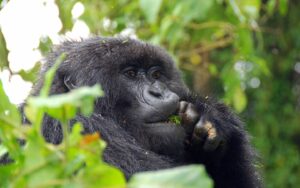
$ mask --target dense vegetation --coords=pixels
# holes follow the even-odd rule
[[[266,187],[297,187],[300,183],[300,125],[300,27],[299,16],[300,2],[284,0],[216,0],[212,1],[202,0],[173,1],[149,0],[130,1],[126,0],[112,1],[79,1],[85,6],[85,13],[75,20],[70,12],[77,1],[56,0],[63,25],[61,35],[71,30],[75,22],[79,19],[85,22],[93,34],[98,35],[110,36],[120,33],[127,33],[134,34],[139,38],[165,47],[176,59],[179,67],[183,70],[185,79],[188,85],[200,94],[217,97],[233,107],[246,123],[248,129],[253,136],[253,142],[261,156],[261,161],[258,165],[264,176]],[[66,179],[70,184],[74,181],[93,182],[93,178],[99,178],[90,174],[101,174],[108,175],[114,178],[121,176],[118,171],[107,166],[101,162],[99,158],[93,156],[90,151],[98,147],[97,154],[103,146],[102,142],[91,142],[99,146],[91,146],[85,143],[97,140],[97,135],[79,138],[79,126],[69,137],[76,137],[64,142],[69,147],[63,146],[57,148],[47,145],[37,136],[38,130],[19,129],[20,122],[15,107],[9,103],[0,86],[0,136],[3,141],[0,150],[0,154],[7,150],[17,159],[21,162],[6,168],[0,167],[0,182],[7,178],[7,183],[11,182],[10,178],[18,174],[16,185],[31,182],[36,183],[36,179],[41,179],[52,174],[62,179]],[[38,128],[40,113],[48,112],[54,109],[62,109],[72,112],[69,117],[61,117],[58,110],[55,116],[63,122],[69,120],[76,108],[83,104],[71,104],[63,99],[56,99],[61,106],[51,106],[52,102],[45,102],[53,99],[49,98],[44,100],[35,99],[30,105],[28,115],[32,117]],[[48,156],[50,161],[40,161],[49,164],[60,164],[63,160],[65,167],[56,169],[53,165],[36,166],[42,171],[37,178],[30,174],[37,169],[27,168],[42,156]],[[0,38],[0,70],[9,69],[5,39],[1,33]],[[41,144],[34,144],[35,148],[28,148],[23,152],[13,138],[25,136],[29,142]],[[79,92],[72,96],[92,99],[100,94],[98,89],[92,88],[87,97],[85,92]],[[14,74],[19,74],[26,80],[34,81],[35,69],[30,72],[10,72]],[[51,44],[51,40],[43,39],[40,44],[40,50],[46,54]],[[71,175],[80,168],[81,161],[89,161],[86,168],[75,176]],[[52,184],[61,185],[66,183],[53,178]],[[74,159],[74,151],[81,153],[82,158]],[[120,177],[116,185],[124,185],[124,180]],[[143,182],[151,180],[141,178]],[[35,156],[26,157],[29,153]],[[83,146],[78,149],[77,144]]]

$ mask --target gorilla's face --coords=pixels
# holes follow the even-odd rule
[[[126,130],[130,131],[137,139],[152,150],[160,153],[164,153],[167,151],[178,151],[175,149],[166,150],[164,148],[180,146],[184,137],[184,132],[182,127],[168,120],[170,116],[177,113],[179,106],[179,102],[184,95],[185,88],[179,79],[181,77],[171,77],[178,74],[172,61],[162,61],[162,58],[151,56],[147,54],[143,54],[139,57],[124,64],[119,67],[119,76],[116,77],[121,89],[120,93],[122,93],[116,104],[114,111],[117,111],[119,123],[124,126]],[[166,140],[166,143],[160,142],[158,146],[157,141]]]
[[[122,84],[127,89],[128,95],[124,98],[128,100],[128,106],[123,106],[124,113],[128,116],[134,117],[134,119],[140,119],[143,124],[141,125],[146,127],[144,128],[150,129],[156,127],[162,126],[167,128],[167,126],[172,126],[172,123],[168,121],[169,116],[174,113],[177,109],[179,104],[179,95],[170,89],[167,84],[168,79],[165,74],[166,70],[162,66],[158,65],[151,66],[149,67],[135,66],[127,66],[121,70],[122,78]],[[151,131],[157,130],[156,128]]]

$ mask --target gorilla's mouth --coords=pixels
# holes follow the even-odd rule
[[[172,117],[176,117],[175,116],[179,117],[178,114],[178,108],[174,109],[172,113],[168,114],[163,114],[161,113],[159,117],[156,113],[156,116],[150,120],[148,118],[148,121],[145,121],[145,124],[146,128],[163,127],[167,127],[171,128],[173,127],[177,127],[179,126],[177,122],[176,124]]]
[[[161,119],[156,121],[148,122],[145,123],[145,126],[150,128],[159,127],[174,126],[178,126],[178,125],[170,120],[170,118],[164,118],[166,119]]]

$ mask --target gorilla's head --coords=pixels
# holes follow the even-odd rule
[[[182,98],[188,91],[182,81],[173,61],[167,53],[162,49],[158,47],[132,39],[112,38],[93,38],[79,42],[66,42],[62,45],[57,47],[47,61],[49,65],[44,66],[43,74],[61,53],[66,53],[66,57],[60,66],[55,77],[51,91],[52,94],[63,93],[81,86],[92,85],[99,83],[104,90],[105,96],[97,100],[95,110],[95,112],[112,119],[117,120],[119,124],[129,131],[139,140],[140,137],[143,142],[160,139],[156,137],[170,137],[179,136],[183,134],[180,127],[168,121],[169,116],[175,113]],[[153,145],[153,143],[144,143],[147,145]]]

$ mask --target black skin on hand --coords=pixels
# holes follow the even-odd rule
[[[248,135],[243,126],[242,122],[223,104],[194,95],[183,82],[179,72],[170,56],[162,49],[156,46],[136,40],[124,38],[109,38],[95,37],[78,42],[74,41],[68,41],[54,48],[47,58],[40,73],[40,78],[33,88],[32,95],[37,95],[42,87],[44,74],[62,53],[66,53],[66,58],[61,64],[55,76],[51,89],[51,94],[65,93],[78,87],[100,84],[106,95],[96,100],[94,114],[90,117],[85,117],[79,114],[70,124],[76,121],[82,122],[84,129],[84,134],[88,133],[99,132],[108,145],[103,154],[104,160],[122,170],[127,178],[137,172],[162,169],[189,164],[204,164],[208,172],[214,180],[215,187],[230,188],[248,188],[261,187],[260,177],[254,168],[255,158],[255,153],[249,143]],[[43,121],[42,132],[46,141],[55,144],[59,144],[63,138],[61,126],[58,121],[46,116]],[[180,127],[167,119],[172,115],[180,116],[181,120]]]

